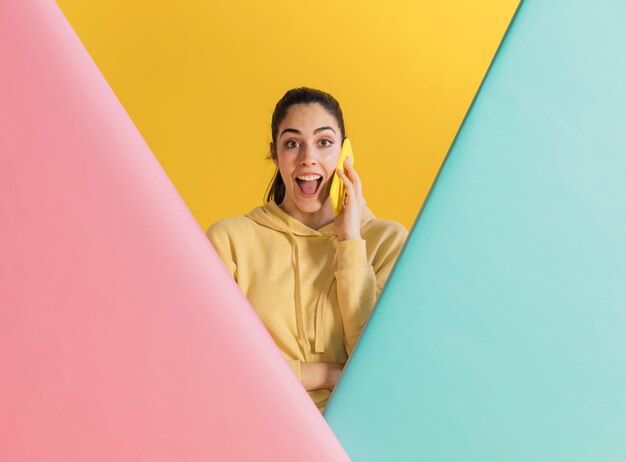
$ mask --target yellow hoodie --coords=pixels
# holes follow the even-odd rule
[[[352,350],[401,249],[407,234],[406,229],[396,222],[378,219],[366,208],[363,215],[361,233],[363,240],[337,241],[332,222],[318,230],[313,230],[285,212],[273,201],[243,216],[218,221],[208,229],[207,236],[266,327],[299,379],[301,362],[328,362],[344,364]],[[308,392],[320,410],[325,406],[331,390],[321,389]]]

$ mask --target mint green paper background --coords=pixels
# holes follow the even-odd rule
[[[626,3],[621,0],[590,2],[579,0],[523,1],[438,177],[393,274],[324,414],[353,461],[626,461],[626,140]]]

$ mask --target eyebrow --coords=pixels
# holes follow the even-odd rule
[[[285,128],[281,133],[279,137],[281,137],[286,133],[290,133],[301,134],[301,131],[298,130],[293,128]],[[330,130],[334,133],[336,134],[335,130],[331,127],[329,126],[324,126],[318,128],[314,130],[313,134],[316,134],[322,131],[326,130]]]

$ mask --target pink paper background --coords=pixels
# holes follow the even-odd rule
[[[226,272],[209,243],[53,0],[2,0],[0,8],[0,460],[130,460],[227,460],[318,461],[347,460],[345,453],[230,276]]]

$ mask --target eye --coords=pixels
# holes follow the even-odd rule
[[[323,147],[327,147],[332,146],[333,143],[332,140],[323,138],[319,142],[319,144]]]
[[[297,140],[293,140],[293,139],[287,141],[284,146],[289,149],[293,149],[298,147],[299,146],[299,142]]]

